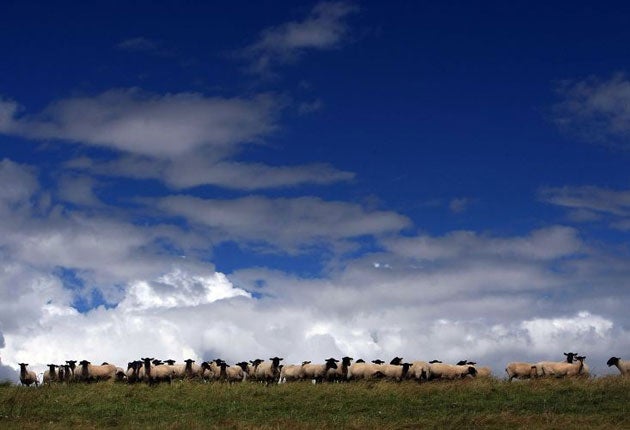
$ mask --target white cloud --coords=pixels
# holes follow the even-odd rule
[[[350,14],[355,12],[359,9],[350,3],[342,2],[319,2],[312,10],[307,18],[301,21],[293,21],[263,30],[258,40],[243,50],[243,56],[252,61],[251,70],[257,73],[267,73],[276,65],[293,61],[306,50],[325,50],[334,48],[340,45],[348,33],[348,26],[344,19]]]
[[[263,241],[273,245],[288,249],[369,235],[379,235],[396,232],[410,225],[408,218],[392,212],[382,211],[367,211],[358,205],[337,201],[327,201],[314,197],[302,197],[293,199],[281,198],[274,199],[254,196],[230,200],[204,199],[185,196],[173,196],[157,200],[156,206],[170,214],[182,216],[191,222],[209,227],[215,234],[217,240],[237,240],[247,242]]]
[[[174,156],[205,147],[227,147],[257,141],[274,130],[278,105],[270,95],[261,95],[251,98],[207,97],[198,93],[184,93],[156,95],[134,88],[110,90],[94,97],[76,97],[64,99],[51,104],[38,115],[16,116],[17,108],[13,102],[0,102],[0,132],[36,139],[56,139],[111,148],[125,152],[162,158]]]
[[[616,144],[626,148],[630,147],[630,82],[623,74],[618,74],[607,80],[593,78],[581,81],[573,81],[565,82],[558,90],[563,100],[554,107],[557,123],[561,128],[586,139],[598,143]]]
[[[556,226],[533,231],[528,236],[508,239],[497,237],[482,236],[470,231],[458,231],[452,232],[443,237],[422,236],[406,238],[394,238],[386,242],[388,249],[403,256],[410,257],[420,260],[433,260],[459,258],[470,256],[491,256],[504,258],[515,257],[519,259],[550,260],[577,254],[586,251],[576,230],[569,227]]]
[[[627,230],[627,226],[630,221],[630,190],[615,190],[593,186],[566,186],[564,187],[550,187],[539,189],[539,197],[542,201],[569,209],[569,217],[576,222],[605,220],[609,222],[611,227],[621,230]]]

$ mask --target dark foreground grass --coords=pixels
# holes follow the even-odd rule
[[[491,380],[470,380],[451,383],[399,384],[385,382],[313,385],[309,383],[296,383],[269,387],[253,383],[229,385],[219,384],[179,383],[152,387],[144,385],[102,384],[41,387],[37,389],[0,385],[0,428],[97,428],[110,427],[184,429],[197,428],[358,428],[396,429],[401,428],[496,428],[593,429],[630,428],[630,380],[612,377],[589,380],[546,380],[510,383]]]

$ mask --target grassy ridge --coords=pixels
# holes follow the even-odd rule
[[[399,384],[385,382],[313,385],[309,383],[297,383],[268,387],[253,383],[229,385],[221,384],[178,383],[153,387],[142,385],[106,384],[55,386],[33,389],[0,385],[0,428],[101,428],[106,427],[187,429],[192,428],[419,428],[565,428],[570,425],[593,429],[630,428],[630,380],[613,377],[590,380],[546,380],[518,383],[489,380],[470,380],[453,383]]]

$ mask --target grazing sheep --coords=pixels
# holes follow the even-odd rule
[[[359,359],[355,361],[355,365],[357,363],[365,363],[365,360],[363,359]]]
[[[475,367],[467,365],[458,365],[446,364],[439,362],[430,363],[430,375],[429,380],[438,379],[446,379],[450,380],[459,379],[463,378],[468,375],[476,376],[477,371],[476,371]]]
[[[409,369],[412,365],[411,363],[404,363],[400,365],[390,364],[383,364],[378,372],[377,371],[376,377],[383,377],[386,379],[395,381],[399,382],[405,378],[407,373]]]
[[[430,363],[423,361],[414,361],[408,371],[406,375],[407,379],[414,379],[419,382],[422,380],[428,380],[430,373]]]
[[[558,378],[565,377],[574,377],[580,375],[583,369],[584,356],[579,356],[574,358],[578,362],[567,363],[569,362],[540,362],[535,364],[536,374],[537,377],[553,376]]]
[[[59,365],[52,364],[48,364],[46,365],[50,368],[44,372],[43,377],[43,384],[47,384],[49,385],[53,382],[57,382],[59,381],[59,377],[58,373],[56,369],[60,367]]]
[[[258,364],[255,368],[254,372],[256,380],[263,381],[267,383],[273,383],[279,381],[280,369],[280,362],[284,358],[274,357],[269,359],[271,361],[265,361]]]
[[[372,360],[372,363],[377,365],[381,365],[385,363],[383,360],[377,359],[376,360]]]
[[[396,357],[390,361],[390,364],[393,365],[401,365],[403,360],[403,358],[401,357]]]
[[[26,367],[29,365],[26,363],[19,363],[20,369],[20,381],[22,385],[29,386],[34,383],[36,387],[40,384],[39,383],[35,372],[31,370],[27,370]]]
[[[532,378],[536,376],[536,368],[534,364],[525,362],[509,362],[506,367],[505,370],[508,375],[508,380],[510,383],[513,378],[522,379],[528,379]]]
[[[346,356],[341,359],[341,364],[334,368],[330,368],[327,373],[327,380],[335,382],[344,382],[348,380],[348,371],[350,366],[353,359],[354,358]]]
[[[110,364],[96,365],[92,365],[88,360],[81,360],[79,370],[75,373],[75,377],[78,377],[78,380],[86,382],[99,381],[114,381],[118,370],[116,366]]]
[[[326,360],[324,364],[314,364],[310,363],[304,364],[303,369],[304,375],[304,379],[313,380],[317,383],[321,383],[327,377],[329,369],[336,369],[338,360],[330,358]]]
[[[624,360],[618,357],[612,357],[607,361],[607,365],[610,367],[614,365],[618,368],[620,372],[623,377],[629,377],[630,375],[630,361]]]
[[[492,372],[490,368],[491,367],[478,367],[476,362],[468,361],[469,360],[465,360],[458,362],[457,365],[469,365],[475,367],[477,374],[476,372],[476,377],[479,378],[489,378],[492,376]]]

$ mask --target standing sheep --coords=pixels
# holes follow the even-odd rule
[[[576,362],[569,363],[567,362],[540,362],[535,364],[536,372],[537,377],[553,376],[558,378],[565,377],[574,377],[580,375],[583,369],[584,356],[575,357]]]
[[[43,377],[43,384],[47,384],[49,385],[53,382],[58,382],[59,380],[59,375],[56,369],[60,367],[59,365],[52,364],[48,364],[46,365],[50,368],[44,372]]]
[[[284,358],[274,357],[269,359],[271,361],[265,361],[258,364],[255,368],[255,379],[261,381],[265,381],[267,384],[276,382],[279,380],[280,370],[280,362]]]
[[[329,369],[336,369],[338,360],[330,358],[326,360],[324,364],[314,364],[308,363],[303,366],[304,378],[308,380],[313,380],[317,383],[321,382],[327,378],[328,373]]]
[[[341,359],[341,364],[336,367],[338,368],[330,368],[327,373],[327,378],[329,381],[340,382],[344,382],[348,380],[348,374],[349,368],[353,359],[354,358],[346,356]]]
[[[619,369],[620,372],[623,377],[629,377],[630,375],[630,361],[624,360],[618,357],[611,357],[607,362],[608,367],[615,366]]]
[[[110,364],[96,365],[92,365],[88,360],[83,360],[79,362],[80,366],[79,370],[74,376],[78,376],[79,380],[86,382],[99,381],[114,381],[118,370],[116,366]]]
[[[414,379],[419,382],[422,380],[428,380],[430,375],[430,363],[423,361],[414,361],[411,366],[406,375],[407,379]]]
[[[528,379],[532,378],[536,376],[536,368],[534,364],[525,362],[509,362],[506,367],[505,370],[508,375],[508,381],[511,382],[513,378],[522,379]]]
[[[305,361],[300,365],[286,365],[282,367],[280,374],[280,378],[278,383],[283,383],[302,380],[304,377],[304,366],[311,363],[309,361]]]
[[[475,367],[467,365],[458,365],[446,364],[439,362],[434,363],[430,364],[430,380],[437,379],[446,379],[450,380],[459,379],[463,378],[468,375],[476,376],[476,371]]]
[[[383,377],[386,379],[395,381],[399,382],[405,378],[407,373],[409,369],[412,365],[411,363],[403,363],[399,365],[391,364],[383,364],[375,376],[379,377]]]
[[[22,385],[29,386],[34,383],[36,387],[40,384],[34,371],[25,369],[29,365],[26,363],[19,363],[20,369],[20,381]]]

